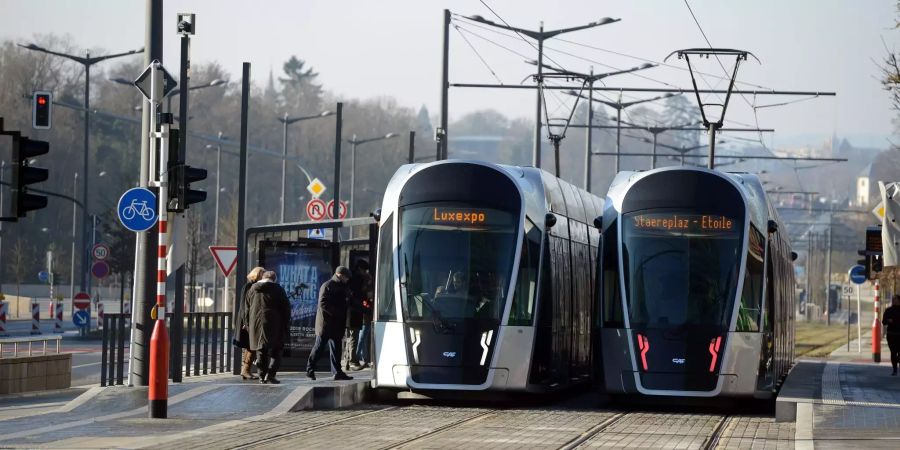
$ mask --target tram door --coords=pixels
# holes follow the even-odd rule
[[[774,375],[775,367],[774,354],[775,350],[774,346],[775,326],[774,316],[775,312],[775,299],[776,281],[774,277],[773,260],[775,255],[770,241],[767,245],[766,270],[766,278],[765,303],[763,321],[763,348],[761,352],[761,373],[760,382],[758,388],[761,390],[771,390],[774,386]]]

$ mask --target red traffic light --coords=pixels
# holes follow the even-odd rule
[[[32,116],[33,121],[32,126],[36,129],[48,129],[51,127],[52,105],[52,93],[48,91],[38,91],[33,93]]]

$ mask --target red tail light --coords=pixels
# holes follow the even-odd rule
[[[646,355],[650,348],[649,343],[646,337],[641,334],[637,334],[639,348],[640,350],[640,355],[641,359],[642,367],[645,372],[648,371],[648,365]]]
[[[709,351],[711,355],[711,363],[709,368],[709,372],[712,373],[715,371],[715,367],[717,362],[721,344],[721,336],[710,341],[709,347]]]

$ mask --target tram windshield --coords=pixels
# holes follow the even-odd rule
[[[697,214],[680,211],[647,211],[625,215],[623,223],[623,253],[630,323],[632,327],[671,328],[693,325],[727,326],[735,293],[739,270],[742,224],[733,218],[715,214]]]
[[[401,213],[400,242],[401,288],[404,296],[403,311],[406,320],[478,319],[499,321],[502,315],[515,255],[517,216],[510,212],[496,209],[463,207],[446,203],[430,203],[403,208]]]

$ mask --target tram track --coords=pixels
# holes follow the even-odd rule
[[[712,434],[705,439],[701,447],[704,450],[711,450],[717,447],[719,441],[725,428],[731,417],[730,415],[724,415],[719,421],[714,429]]]
[[[580,445],[626,417],[628,413],[618,413],[605,420],[584,432],[580,435],[561,446],[559,450],[570,450],[576,448]]]
[[[480,420],[488,416],[497,414],[497,411],[486,411],[456,421],[447,425],[441,426],[423,434],[379,448],[381,450],[397,449],[410,444],[423,441],[433,436],[466,424]]]
[[[275,442],[312,432],[320,429],[330,427],[342,423],[354,420],[363,417],[398,409],[401,408],[398,406],[392,406],[375,410],[362,412],[361,413],[324,423],[311,427],[267,437],[249,444],[233,447],[230,449],[235,450],[257,448],[266,444]]]

